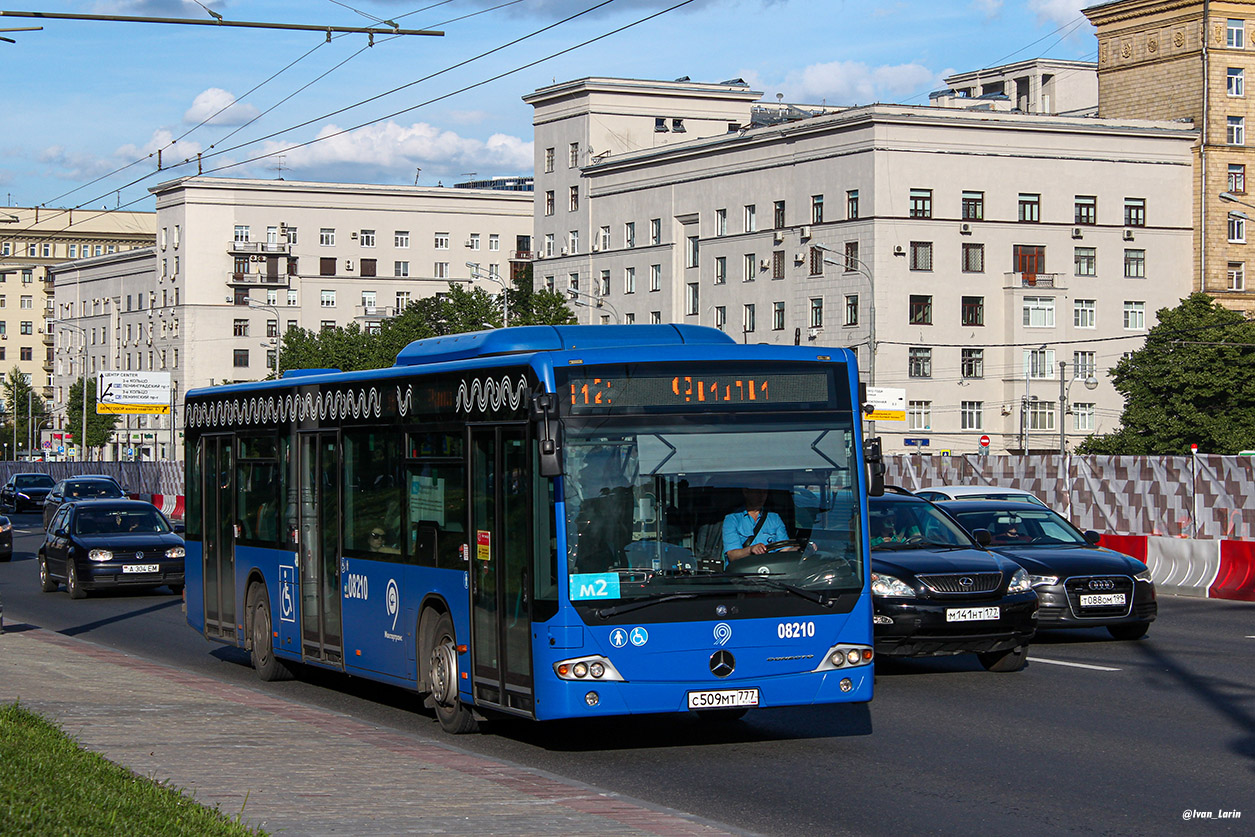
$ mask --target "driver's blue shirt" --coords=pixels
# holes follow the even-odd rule
[[[745,510],[726,514],[723,525],[723,542],[725,559],[729,551],[746,547],[746,541],[754,531],[757,521]],[[789,532],[779,515],[773,512],[768,512],[761,528],[750,545],[760,543],[765,544],[789,539]]]

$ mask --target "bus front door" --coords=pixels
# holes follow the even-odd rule
[[[202,490],[205,635],[234,639],[237,635],[236,626],[234,545],[235,541],[234,478],[233,445],[232,436],[204,436],[201,451],[203,457]]]
[[[340,520],[340,460],[337,436],[333,433],[309,433],[301,436],[299,472],[300,520],[299,552],[302,636],[302,651],[304,659],[339,664],[343,662],[343,647],[341,617]]]
[[[471,568],[473,689],[476,705],[494,706],[515,714],[534,715],[533,685],[530,649],[531,529],[530,467],[524,427],[472,428],[471,439]]]

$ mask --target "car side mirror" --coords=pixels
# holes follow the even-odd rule
[[[978,544],[984,547],[991,545],[993,538],[988,529],[974,529],[971,534]]]
[[[171,527],[173,532],[181,535],[185,533],[185,523],[180,521],[178,522],[172,522]]]
[[[1098,546],[1101,540],[1101,533],[1093,530],[1088,530],[1083,533],[1084,540],[1091,545]]]
[[[54,537],[60,538],[64,538],[68,537],[68,530],[63,528],[59,528],[53,532]]]

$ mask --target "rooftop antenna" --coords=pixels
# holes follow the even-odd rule
[[[422,170],[420,166],[416,168],[416,173],[414,181],[414,185],[417,186],[419,179]]]
[[[274,168],[278,171],[278,180],[283,180],[284,160],[284,155],[280,154],[277,158],[277,164]]]

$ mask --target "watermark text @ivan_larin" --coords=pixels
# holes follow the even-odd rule
[[[1194,809],[1184,809],[1181,816],[1183,820],[1213,820],[1240,819],[1243,812],[1235,810],[1228,810],[1202,811]]]

